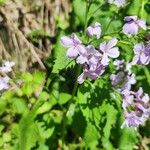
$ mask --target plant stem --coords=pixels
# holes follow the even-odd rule
[[[72,94],[72,99],[71,97],[72,101],[76,93],[78,87],[78,83],[76,79],[76,82],[75,82]],[[81,64],[78,68],[77,73],[77,79],[79,75],[80,75],[81,69]]]

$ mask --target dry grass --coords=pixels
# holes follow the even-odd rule
[[[68,15],[70,11],[70,9],[69,0],[17,0],[7,2],[5,5],[0,7],[0,60],[12,60],[16,62],[17,69],[24,71],[31,67],[34,63],[38,62],[39,66],[43,69],[45,68],[43,62],[42,64],[42,60],[48,57],[51,53],[52,47],[52,43],[50,39],[46,37],[38,40],[38,43],[34,44],[27,37],[28,34],[35,30],[41,30],[45,33],[51,37],[54,37],[57,31],[57,24],[56,17],[60,17],[65,20],[68,20]]]

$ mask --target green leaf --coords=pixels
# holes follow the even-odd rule
[[[58,38],[57,41],[57,42],[54,48],[55,55],[55,59],[53,68],[52,73],[59,73],[60,70],[65,69],[67,69],[65,68],[73,65],[74,65],[73,61],[72,61],[66,57],[66,53],[67,49],[62,46],[60,42],[60,38],[64,35],[61,33]]]
[[[86,1],[84,0],[74,0],[73,3],[73,8],[75,15],[76,16],[77,16],[81,24],[84,25],[85,24],[86,10]]]
[[[14,104],[12,104],[14,112],[21,114],[26,113],[28,110],[27,106],[24,100],[25,99],[19,98],[14,98],[12,99],[13,103]]]
[[[34,106],[30,112],[29,112],[25,115],[24,116],[20,121],[19,126],[19,150],[29,150],[33,147],[34,147],[37,141],[42,142],[43,142],[43,139],[42,139],[38,129],[35,123],[34,122],[35,116],[36,118],[36,113],[39,108],[43,103],[42,99],[41,101],[40,99]]]
[[[133,150],[135,145],[138,143],[138,137],[137,139],[138,133],[135,129],[131,128],[124,128],[123,130],[122,128],[121,137],[119,139],[119,149],[122,150]]]
[[[113,143],[110,142],[111,130],[115,124],[116,123],[118,111],[115,108],[111,103],[111,98],[109,93],[109,89],[106,89],[104,88],[105,84],[99,81],[104,81],[100,79],[100,80],[95,82],[94,86],[90,84],[85,83],[84,85],[80,86],[79,90],[78,91],[78,102],[82,111],[83,115],[87,121],[91,123],[94,129],[93,128],[93,133],[95,137],[93,142],[91,144],[85,140],[86,144],[90,147],[94,147],[93,143],[95,143],[95,147],[101,137],[101,139],[102,145],[104,149],[109,149],[109,150],[113,149]],[[89,133],[85,133],[85,135],[87,134]],[[94,131],[95,129],[96,131],[96,132]],[[96,134],[99,133],[98,135]]]
[[[66,103],[70,100],[72,96],[70,94],[66,93],[60,93],[59,98],[59,99],[58,103],[62,105]]]

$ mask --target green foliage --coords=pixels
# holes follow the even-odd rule
[[[85,0],[74,0],[73,3],[73,8],[75,15],[78,19],[80,23],[80,24],[84,25],[86,20],[86,5],[87,5]]]
[[[53,68],[52,73],[59,73],[60,70],[65,69],[69,67],[74,65],[74,62],[67,58],[66,55],[66,48],[63,47],[60,42],[60,38],[62,37],[63,33],[60,33],[60,34],[54,47],[54,50],[53,50],[55,54],[55,59],[54,63],[55,61]]]
[[[0,6],[2,6],[6,4],[7,0],[0,0]]]
[[[32,73],[26,72],[19,74],[19,78],[23,82],[19,86],[15,80],[9,84],[16,85],[0,95],[0,115],[1,119],[0,124],[0,149],[15,150],[57,150],[55,149],[70,150],[84,149],[93,150],[130,150],[139,149],[143,146],[141,141],[143,137],[150,137],[149,121],[144,128],[143,126],[138,130],[126,127],[121,130],[121,126],[124,120],[122,106],[122,97],[114,90],[110,84],[110,74],[114,73],[115,68],[112,61],[105,73],[100,78],[95,81],[90,81],[86,80],[83,85],[77,85],[76,82],[77,76],[82,72],[79,72],[79,65],[75,65],[75,62],[67,58],[66,55],[67,48],[64,48],[60,42],[60,38],[65,35],[66,36],[72,32],[81,35],[78,31],[82,31],[83,35],[81,38],[84,44],[89,40],[85,35],[85,28],[90,25],[94,24],[96,22],[100,22],[102,26],[102,37],[95,42],[94,38],[90,41],[92,45],[98,47],[100,43],[113,37],[117,37],[119,50],[121,51],[120,59],[124,58],[126,62],[130,62],[133,57],[133,48],[135,44],[140,41],[145,35],[145,31],[140,31],[139,35],[129,39],[127,36],[122,34],[122,27],[124,23],[123,18],[128,15],[136,15],[140,18],[146,18],[149,25],[150,21],[150,2],[147,0],[138,0],[128,1],[128,4],[120,9],[114,5],[110,5],[104,0],[73,0],[71,3],[72,9],[69,20],[67,22],[60,16],[56,16],[55,18],[57,25],[57,35],[54,39],[54,43],[51,57],[47,60],[46,65],[49,67],[47,72],[43,73],[45,71],[36,71]],[[131,69],[137,76],[137,81],[141,81],[134,88],[142,86],[145,91],[149,92],[150,84],[150,74],[149,67],[136,66]],[[42,30],[35,30],[27,35],[28,39],[36,43],[45,38],[52,38]],[[6,0],[0,0],[0,5],[5,4]],[[24,0],[28,5],[32,4],[32,1]]]

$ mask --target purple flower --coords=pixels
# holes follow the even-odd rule
[[[127,90],[125,90],[122,92],[123,98],[123,102],[122,106],[125,111],[125,120],[122,126],[123,128],[126,124],[127,127],[138,127],[140,125],[144,125],[147,119],[149,118],[150,114],[150,109],[149,104],[150,96],[149,98],[148,94],[144,93],[142,88],[140,87],[138,91],[136,92],[131,91]]]
[[[146,24],[145,20],[139,19],[137,19],[137,16],[128,16],[124,18],[125,22],[126,22],[123,27],[123,30],[124,34],[128,35],[129,37],[133,35],[137,35],[138,31],[142,28],[142,29],[146,30]]]
[[[76,60],[78,62],[76,63],[83,64],[85,63],[89,64],[89,62],[93,60],[93,64],[96,60],[96,64],[97,63],[97,59],[100,59],[101,55],[94,47],[95,46],[89,45],[86,47],[86,49],[85,53],[82,54],[78,56]]]
[[[98,40],[100,38],[101,34],[101,24],[97,22],[96,21],[95,25],[91,26],[88,27],[86,31],[87,35],[90,37],[96,36]]]
[[[8,81],[9,83],[10,78],[6,76],[7,77],[0,77],[0,91],[1,91],[5,90],[9,88]]]
[[[142,64],[147,65],[149,63],[148,59],[149,61],[149,57],[146,55],[145,50],[145,45],[143,43],[139,43],[134,46],[134,51],[135,55],[133,59],[132,64]]]
[[[118,40],[116,38],[112,38],[108,43],[104,42],[100,44],[99,48],[103,53],[102,59],[101,62],[104,66],[108,65],[109,60],[109,56],[111,58],[117,58],[118,57],[120,53],[119,52],[118,47],[115,47],[117,43]]]
[[[125,72],[121,71],[120,71],[116,74],[112,74],[110,77],[111,82],[114,88],[119,92],[121,92],[125,90],[130,90],[132,85],[134,85],[136,83],[135,74],[126,74]]]
[[[111,5],[112,3],[116,5],[118,7],[123,6],[125,4],[126,0],[108,0],[108,1]]]
[[[113,86],[119,93],[125,90],[130,90],[132,85],[134,85],[136,82],[135,73],[134,75],[131,71],[132,64],[130,63],[126,63],[126,65],[124,60],[116,60],[115,62],[114,60],[114,65],[118,67],[116,67],[117,72],[116,74],[112,74],[110,77],[111,82]]]
[[[148,60],[147,63],[150,63],[150,44],[147,44],[145,47],[145,54],[147,58],[148,56]]]
[[[126,127],[125,126],[129,127],[133,127],[136,128],[141,124],[144,122],[141,117],[138,117],[134,111],[132,112],[128,113],[130,112],[125,112],[125,118],[126,118],[121,127],[122,128]]]
[[[123,82],[125,77],[125,73],[121,71],[116,74],[113,74],[110,76],[111,82],[113,86],[120,86],[118,85],[122,84],[122,82]]]
[[[116,66],[116,70],[119,70],[123,68],[124,66],[124,60],[117,60],[119,59],[116,60],[112,63]]]
[[[105,67],[99,62],[96,67],[95,70],[91,70],[87,67],[89,66],[85,66],[83,69],[83,73],[78,77],[78,83],[81,84],[82,84],[87,77],[93,80],[96,80],[99,76],[103,74],[105,70]]]
[[[6,61],[2,66],[1,68],[0,66],[0,72],[7,73],[12,71],[12,67],[16,64],[13,62]]]
[[[82,44],[81,42],[76,35],[76,34],[73,33],[70,37],[64,36],[61,38],[61,42],[63,46],[69,48],[66,55],[67,55],[67,57],[75,59],[79,54],[84,54],[86,52],[85,48]]]
[[[132,104],[134,100],[134,96],[132,95],[131,94],[130,90],[126,89],[123,91],[122,90],[123,100],[122,106],[124,110],[127,110],[127,107]]]
[[[83,73],[78,77],[78,80],[79,84],[82,84],[87,77],[93,80],[97,79],[100,75],[104,72],[105,68],[101,63],[101,58],[102,56],[99,51],[98,51],[91,45],[90,45],[86,47],[86,53],[85,53],[81,55],[77,58],[77,63],[83,64],[82,65],[83,69]]]

